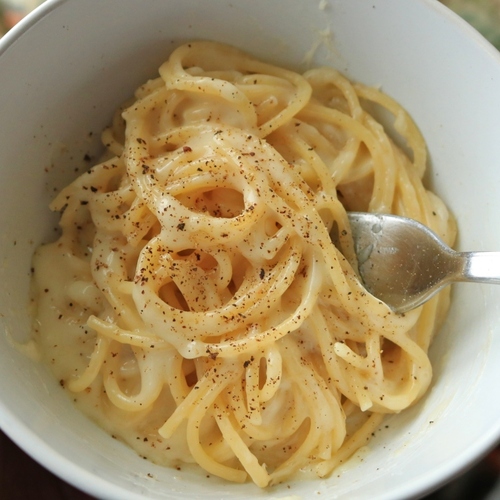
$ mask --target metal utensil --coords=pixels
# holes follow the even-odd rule
[[[347,215],[350,222],[358,263],[359,274],[367,290],[385,303],[395,312],[402,313],[415,308],[427,301],[442,288],[454,282],[467,282],[500,284],[500,252],[456,252],[443,243],[430,229],[415,220],[392,215],[352,212]]]

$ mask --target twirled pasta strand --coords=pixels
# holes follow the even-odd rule
[[[422,220],[451,245],[455,236],[454,223],[442,201],[423,187],[422,179],[426,163],[425,143],[412,119],[398,104],[378,90],[352,83],[332,68],[317,68],[302,75],[257,60],[232,47],[212,42],[193,42],[178,47],[159,69],[160,77],[143,84],[102,135],[108,151],[105,159],[60,192],[51,207],[62,212],[60,240],[39,249],[34,259],[38,340],[62,384],[72,391],[82,408],[144,455],[159,463],[196,462],[210,473],[238,483],[250,478],[260,487],[287,480],[307,468],[323,478],[367,441],[386,413],[402,411],[424,395],[433,372],[426,353],[435,330],[448,305],[448,292],[443,292],[420,309],[398,316],[365,291],[358,278],[347,209],[393,212]],[[378,105],[394,116],[394,128],[411,153],[408,158],[369,111]],[[64,264],[53,276],[46,270],[55,257]],[[332,245],[330,230],[338,231],[339,248]]]

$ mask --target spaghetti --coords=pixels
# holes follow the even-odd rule
[[[257,60],[231,47],[211,42],[193,42],[177,48],[159,70],[159,77],[142,85],[102,136],[108,153],[102,161],[61,191],[50,207],[61,212],[61,238],[39,248],[34,257],[37,338],[46,359],[82,409],[146,457],[160,464],[195,462],[210,473],[238,483],[251,479],[261,488],[287,480],[300,470],[308,470],[323,478],[369,440],[385,414],[399,412],[416,402],[428,389],[432,373],[427,351],[437,324],[448,307],[448,291],[444,291],[418,310],[400,316],[365,291],[359,281],[346,210],[390,212],[421,220],[451,245],[455,236],[454,223],[442,201],[423,187],[422,178],[426,165],[426,144],[406,111],[380,91],[351,82],[332,68],[315,68],[302,75]],[[394,128],[412,152],[408,155],[395,145],[368,109],[379,106],[394,115]],[[338,247],[331,242],[330,231],[338,233]]]

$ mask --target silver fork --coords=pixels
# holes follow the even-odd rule
[[[356,254],[358,259],[359,273],[364,285],[369,292],[384,302],[394,311],[400,313],[406,312],[423,304],[444,287],[454,282],[466,282],[500,284],[500,252],[456,252],[441,241],[436,234],[422,224],[412,219],[392,215],[352,212],[348,216],[353,236]]]

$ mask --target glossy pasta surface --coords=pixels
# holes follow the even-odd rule
[[[449,303],[446,290],[420,309],[398,316],[364,290],[358,279],[346,210],[395,213],[421,220],[451,245],[455,237],[454,223],[442,201],[423,187],[422,179],[426,165],[426,148],[420,133],[404,109],[380,91],[350,82],[332,68],[317,68],[301,74],[258,61],[234,48],[211,42],[194,42],[177,48],[159,70],[159,77],[142,85],[103,135],[107,157],[60,192],[50,208],[61,212],[61,238],[39,248],[34,257],[35,336],[45,358],[78,405],[110,432],[156,463],[171,465],[194,461],[209,473],[236,482],[251,480],[261,487],[291,479],[301,470],[323,477],[365,445],[385,414],[402,411],[423,396],[431,381],[432,370],[426,351]],[[394,116],[394,126],[410,155],[396,146],[369,110],[382,107]],[[332,229],[338,234],[338,247],[334,246],[329,234]]]

